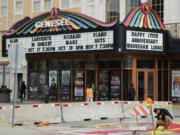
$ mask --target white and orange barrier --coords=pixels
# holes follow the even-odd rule
[[[123,113],[126,118],[130,118],[134,117],[134,113],[136,112],[133,111],[135,107],[137,111],[138,110],[141,110],[141,113],[143,109],[144,112],[148,110],[145,108],[149,108],[148,107],[146,107],[150,105],[145,103],[147,102],[143,101],[122,101],[121,104],[122,102],[122,107]],[[173,116],[173,109],[172,102],[166,101],[153,101],[152,104],[152,110],[153,112],[154,108],[165,108],[170,111],[170,112]],[[141,105],[141,109],[139,108]],[[144,116],[146,116],[145,114]]]
[[[122,105],[123,113],[125,118],[130,118],[134,117],[134,113],[133,108],[138,106],[141,105],[139,106],[144,106],[147,104],[143,101],[122,101]]]
[[[95,120],[107,119],[116,118],[134,118],[134,114],[138,116],[146,116],[149,114],[149,110],[145,101],[100,101],[96,102],[89,102],[91,103],[83,102],[62,103],[62,104],[57,103],[51,104],[52,103],[46,104],[24,104],[16,105],[15,108],[15,124],[33,124],[36,122],[43,122],[48,121],[51,123],[59,123],[63,121],[70,122],[74,121]],[[2,119],[8,122],[11,122],[12,118],[12,105],[0,105],[0,119]],[[169,110],[172,115],[173,115],[173,110],[172,103],[170,102],[163,101],[157,102],[152,102],[152,109],[157,108],[165,108]]]
[[[133,112],[134,111],[136,115],[141,116],[148,116],[150,113],[150,108],[146,106],[136,106],[133,108]]]
[[[101,102],[100,101],[96,102],[89,102],[73,103],[63,104],[62,108],[64,121],[69,122],[76,121],[93,120],[98,120],[112,118],[118,118],[123,117],[122,113],[121,102],[119,101],[105,101]]]

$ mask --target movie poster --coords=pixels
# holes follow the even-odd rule
[[[35,92],[37,91],[38,83],[38,73],[37,73],[33,72],[35,73],[30,73],[30,91]]]
[[[58,95],[56,94],[58,94],[57,87],[57,71],[56,70],[52,70],[50,71],[49,72],[49,94],[50,92],[49,99],[52,100],[57,100]]]
[[[172,71],[172,97],[180,97],[180,71]]]
[[[71,84],[70,86],[71,83],[70,82],[71,78],[70,71],[67,70],[66,72],[65,70],[61,72],[61,100],[70,100],[70,91],[71,87],[70,89]]]
[[[30,99],[43,99],[44,97],[44,88],[46,80],[46,76],[45,73],[39,73],[34,72],[30,73]]]
[[[55,70],[51,70],[53,71],[49,71],[49,87],[51,87],[53,85],[57,86],[57,71]]]
[[[99,100],[101,101],[105,101],[109,100],[109,95],[108,92],[109,94],[109,90],[108,83],[109,85],[108,71],[106,70],[102,70],[104,71],[100,71],[99,74]]]
[[[84,90],[84,82],[83,78],[84,72],[82,71],[75,71],[75,96],[83,96]]]
[[[100,91],[104,91],[105,92],[106,91],[107,93],[108,89],[108,80],[109,82],[108,75],[108,71],[104,70],[106,71],[101,71],[99,75],[100,77],[100,84],[99,89]]]
[[[39,84],[37,98],[40,99],[44,99],[45,93],[44,89],[46,81],[46,74],[44,73],[39,73]]]
[[[111,99],[115,99],[114,100],[116,99],[117,101],[120,97],[120,71],[118,70],[112,70],[111,73]]]

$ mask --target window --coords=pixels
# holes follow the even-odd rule
[[[51,0],[45,0],[44,5],[45,3],[45,9],[51,9]]]
[[[81,7],[81,0],[71,0],[72,4],[71,3],[72,7],[72,8],[76,8]]]
[[[137,60],[137,68],[150,68],[151,69],[155,67],[155,66],[154,62],[155,64],[154,60]]]
[[[22,0],[16,0],[16,5],[15,3],[16,9],[22,9],[23,4]]]
[[[62,0],[61,3],[62,7],[61,5],[62,8],[66,8],[70,7],[70,0]]]
[[[171,68],[176,69],[180,68],[180,60],[176,59],[178,60],[175,59],[173,60],[171,60]]]
[[[48,68],[53,69],[59,68],[58,67],[58,60],[51,60],[49,61],[48,62]]]
[[[67,69],[65,68],[70,69],[71,67],[71,63],[72,61],[68,59],[64,59],[64,60],[60,62],[60,68]]]
[[[109,0],[107,3],[106,8],[107,6],[107,17],[106,18],[107,22],[110,22],[116,19],[119,19],[119,10],[120,12],[119,8],[119,4],[120,4],[119,0]]]
[[[7,0],[1,0],[1,15],[7,15]]]
[[[33,6],[34,4],[34,10],[37,11],[41,10],[41,1],[39,0],[34,0]]]
[[[164,0],[147,0],[147,1],[149,5],[150,6],[157,12],[162,21],[163,21],[164,13]],[[125,12],[128,14],[131,9],[135,8],[140,5],[141,5],[141,0],[126,0],[127,7],[126,5],[127,9],[126,7],[127,11]]]
[[[121,66],[121,60],[119,59],[100,59],[98,62],[98,67],[101,68],[120,68]]]
[[[42,60],[43,61],[29,61],[28,65],[29,69],[33,71],[37,71],[46,70],[46,61]]]
[[[8,65],[0,65],[0,86],[1,88],[3,84],[4,85],[8,88],[10,87],[10,80],[9,67]]]

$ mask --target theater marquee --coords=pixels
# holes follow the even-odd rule
[[[87,32],[79,33],[64,34],[54,35],[49,35],[39,36],[29,37],[11,38],[7,38],[6,41],[6,49],[8,52],[8,48],[12,45],[16,45],[20,44],[21,45],[25,48],[27,54],[28,53],[34,53],[53,52],[59,52],[78,51],[83,51],[102,50],[110,50],[114,49],[114,34],[113,30],[108,30],[106,31]]]
[[[164,50],[163,47],[163,33],[150,32],[136,31],[131,30],[127,30],[126,33],[126,50],[139,50],[156,51],[160,51],[160,52]]]

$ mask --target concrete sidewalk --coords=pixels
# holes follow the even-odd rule
[[[134,125],[132,124],[137,122],[130,120],[132,119],[126,119],[122,122],[121,123],[119,119],[107,119],[109,120],[91,121],[73,122],[57,124],[50,124],[49,126],[39,127],[35,125],[19,126],[14,127],[16,128],[11,128],[11,123],[7,123],[0,120],[0,135],[86,135],[90,134],[95,135],[132,135],[132,131],[129,130],[129,126]],[[180,105],[173,105],[174,116],[175,116],[174,122],[174,126],[172,127],[167,131],[162,132],[161,129],[160,129],[156,131],[156,135],[168,135],[166,134],[179,135],[180,133]],[[153,135],[153,132],[154,131],[150,130],[146,132],[140,132],[139,135]],[[24,104],[37,104],[37,102],[25,102]],[[21,104],[23,103],[17,103],[18,104],[16,105]],[[152,129],[151,125],[149,125],[150,127]],[[41,104],[43,103],[38,103]]]
[[[173,109],[174,117],[180,117],[180,105],[173,105]]]
[[[129,124],[130,126],[134,122],[129,119],[125,119],[124,122],[120,122],[119,119],[114,119],[112,120],[90,121],[80,122],[75,122],[56,124],[50,124],[49,126],[39,127],[38,127],[34,125],[28,126],[19,126],[12,129],[10,125],[2,125],[0,122],[0,135],[90,135],[88,134],[97,135],[132,135],[132,131],[129,130]],[[180,118],[176,118],[175,117],[174,122],[179,123],[179,125],[176,124],[175,126],[170,128],[168,131],[161,131],[161,129],[160,129],[156,131],[156,135],[165,135],[169,134],[176,135],[180,134]],[[139,135],[153,135],[153,131],[150,129],[151,130],[139,132]],[[149,125],[150,128],[153,126]],[[175,131],[178,133],[173,133]]]

